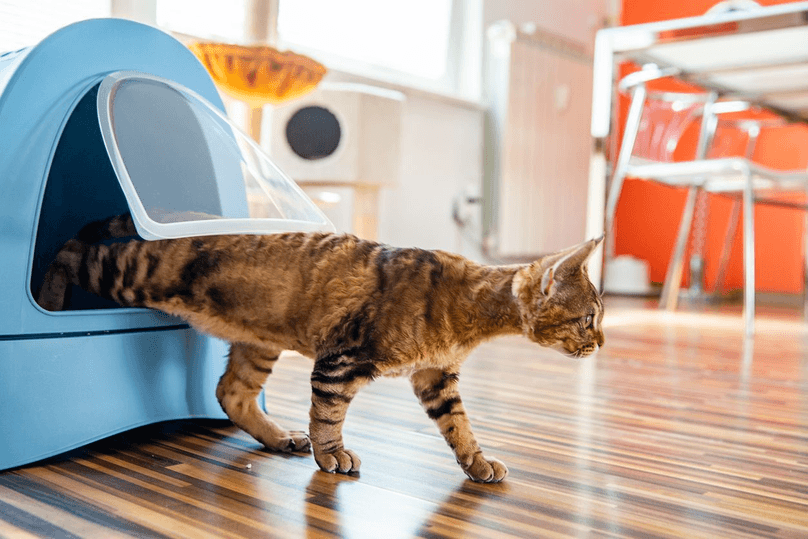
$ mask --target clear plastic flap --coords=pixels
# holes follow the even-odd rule
[[[144,73],[123,71],[110,74],[100,85],[97,104],[100,126],[106,148],[130,207],[138,233],[146,240],[220,234],[265,234],[290,231],[334,231],[332,223],[294,182],[275,165],[254,140],[234,126],[230,120],[201,96],[174,82]]]

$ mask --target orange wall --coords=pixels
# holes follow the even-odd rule
[[[652,281],[662,283],[675,241],[679,220],[684,206],[685,192],[638,180],[626,180],[615,218],[615,254],[629,254],[650,261]],[[800,292],[802,288],[802,267],[804,211],[758,205],[755,212],[756,234],[756,281],[758,290],[780,292]],[[760,140],[754,156],[755,160],[775,168],[790,169],[808,167],[808,130],[803,126],[794,126]],[[703,14],[716,1],[706,0],[623,0],[622,24],[629,25]],[[708,208],[708,226],[704,253],[707,290],[712,290],[716,279],[723,240],[731,209],[731,202],[724,197],[711,196]],[[742,245],[741,226],[739,226],[731,253],[729,271],[725,285],[726,289],[741,288],[743,284]],[[785,2],[774,0],[759,0],[760,4],[771,5]]]

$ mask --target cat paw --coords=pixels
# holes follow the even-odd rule
[[[476,482],[495,483],[502,481],[508,475],[508,468],[500,461],[494,458],[485,458],[482,453],[478,453],[474,457],[470,465],[464,467],[464,471],[471,480]]]
[[[307,433],[300,431],[290,431],[285,436],[274,438],[269,440],[265,438],[261,440],[265,447],[270,450],[287,453],[301,452],[306,453],[310,451],[311,447],[311,443]]]
[[[333,473],[337,472],[342,473],[358,472],[361,462],[357,454],[349,450],[342,449],[329,453],[319,453],[315,450],[315,459],[320,469],[326,472]]]
[[[278,449],[283,452],[309,452],[311,448],[311,443],[307,433],[300,431],[290,431],[287,437],[280,439]]]

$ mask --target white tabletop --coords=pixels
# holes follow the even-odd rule
[[[745,11],[737,11],[644,24],[612,28],[599,31],[596,39],[591,133],[595,138],[603,138],[609,134],[614,83],[615,63],[622,60],[630,60],[640,64],[653,63],[661,67],[675,67],[681,69],[681,78],[701,86],[756,102],[792,118],[808,122],[808,2],[797,2]]]

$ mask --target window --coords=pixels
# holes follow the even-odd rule
[[[156,4],[156,23],[160,28],[207,39],[241,43],[245,40],[247,22],[247,0],[158,0]]]
[[[155,0],[151,3],[116,0],[50,0],[0,0],[0,52],[14,50],[34,44],[60,27],[79,20],[110,15],[133,18],[175,32],[199,38],[240,43],[250,42],[255,35],[277,36],[276,46],[311,56],[326,65],[329,69],[406,87],[412,87],[473,100],[479,100],[482,38],[482,0]]]
[[[379,68],[384,67],[428,79],[439,79],[446,74],[452,0],[410,0],[406,2],[381,2],[377,0],[344,0],[337,2],[330,0],[287,0],[280,4],[278,23],[278,35],[283,42],[309,48],[332,55],[353,60]]]
[[[71,23],[90,18],[107,17],[111,14],[110,0],[39,0],[34,4],[29,0],[0,0],[0,53],[15,50],[29,46],[34,45],[56,30]]]
[[[385,0],[279,0],[277,32],[279,46],[312,56],[330,68],[448,94],[474,94],[475,90],[463,91],[464,71],[468,63],[479,62],[472,37],[475,32],[481,32],[481,20],[475,28],[475,2],[455,0],[409,0],[405,1]]]

